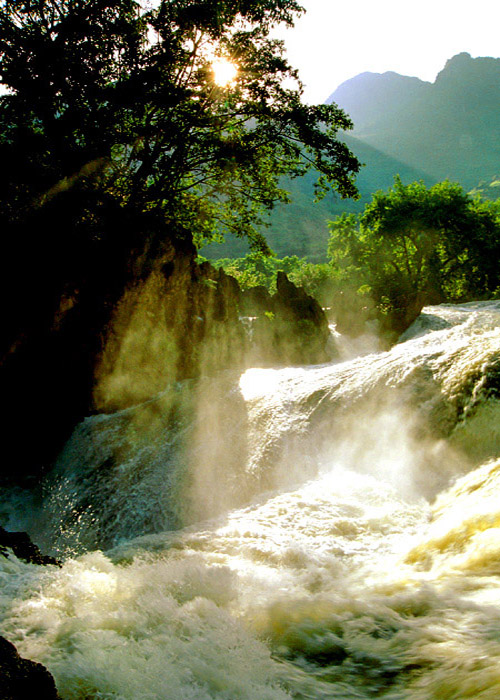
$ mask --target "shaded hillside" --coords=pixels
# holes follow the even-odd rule
[[[359,200],[343,200],[331,194],[314,204],[314,188],[315,176],[311,173],[302,178],[287,181],[285,186],[290,194],[291,203],[287,205],[279,204],[271,214],[269,228],[263,231],[272,249],[281,257],[289,255],[306,256],[313,262],[326,261],[326,250],[329,233],[326,223],[343,212],[361,212],[375,190],[389,188],[394,182],[394,174],[399,173],[405,184],[422,178],[428,185],[434,180],[423,171],[409,166],[381,152],[360,140],[345,134],[343,140],[364,165],[357,178],[357,185],[361,196]],[[248,250],[247,244],[239,239],[231,238],[221,245],[213,244],[203,249],[202,254],[208,258],[237,257],[245,255]]]
[[[474,187],[481,181],[490,181],[499,175],[500,169],[500,58],[472,58],[466,52],[449,59],[433,84],[391,72],[381,74],[365,73],[343,83],[330,97],[327,102],[335,102],[349,113],[355,124],[354,134],[357,138],[412,167],[425,170],[435,182],[447,178],[459,182],[467,189]]]
[[[432,84],[423,81],[418,78],[405,76],[390,71],[382,74],[367,72],[362,73],[342,83],[331,96],[327,99],[327,103],[335,102],[349,114],[354,123],[354,133],[358,136],[368,137],[393,127],[408,111],[415,102],[424,98]],[[393,140],[398,141],[397,129],[391,133]]]

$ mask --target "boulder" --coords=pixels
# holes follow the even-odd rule
[[[258,316],[252,325],[251,344],[247,360],[248,365],[318,364],[331,359],[328,347],[329,335],[328,319],[318,302],[301,288],[292,283],[283,271],[279,271],[277,278],[277,292],[271,297],[265,289],[255,288],[243,293],[251,299],[253,315]]]
[[[20,657],[14,645],[4,638],[0,636],[0,670],[1,688],[0,692],[2,700],[60,700],[53,677],[42,664]]]
[[[43,555],[35,544],[31,540],[29,536],[26,532],[9,532],[0,526],[0,554],[7,555],[9,549],[20,559],[29,563],[43,565],[50,564],[61,565],[58,560],[50,556]]]
[[[275,311],[287,317],[291,322],[306,321],[311,322],[318,332],[322,334],[328,334],[328,321],[325,313],[315,298],[307,294],[303,288],[297,286],[288,279],[287,275],[280,270],[277,274],[277,291],[273,298],[273,303]]]

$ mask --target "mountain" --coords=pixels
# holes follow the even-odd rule
[[[355,137],[412,167],[422,169],[437,182],[446,178],[459,182],[467,189],[475,187],[480,181],[497,179],[500,172],[500,58],[473,58],[466,52],[449,59],[433,84],[390,72],[382,74],[365,73],[343,83],[326,102],[335,102],[352,117],[355,127],[353,133]]]
[[[467,191],[483,183],[499,184],[500,176],[500,58],[472,58],[466,52],[450,58],[433,83],[391,72],[381,74],[365,72],[341,84],[326,102],[336,102],[354,121],[354,131],[341,136],[365,166],[356,179],[361,198],[356,202],[331,195],[315,205],[313,190],[314,175],[283,182],[290,194],[293,204],[277,206],[270,216],[270,226],[264,232],[272,248],[279,256],[292,255],[306,256],[314,262],[324,260],[329,233],[326,222],[343,212],[361,211],[377,189],[388,189],[393,183],[394,174],[399,174],[405,184],[420,179],[429,185],[447,178],[461,183]],[[208,257],[235,257],[246,254],[247,246],[243,241],[233,239],[224,244],[205,248],[202,253]],[[496,187],[490,190],[497,197],[500,189]]]

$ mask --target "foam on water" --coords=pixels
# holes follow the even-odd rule
[[[95,552],[67,561],[60,570],[54,567],[42,569],[10,559],[2,560],[2,631],[19,646],[21,653],[45,663],[55,676],[63,698],[214,698],[228,700],[235,698],[408,698],[474,697],[491,700],[499,690],[500,628],[499,539],[496,535],[500,508],[493,499],[500,463],[483,466],[438,499],[430,525],[431,510],[426,501],[406,502],[387,484],[366,475],[333,471],[295,491],[277,495],[206,526],[139,538],[106,554]],[[481,512],[481,491],[484,484],[489,511]]]
[[[133,452],[131,436],[141,421],[141,411],[90,420],[98,425],[92,444],[80,432],[69,446],[52,482],[73,507],[96,486],[103,495],[101,524],[88,520],[87,542],[104,529],[111,548],[67,557],[62,567],[38,567],[0,556],[0,628],[22,654],[48,665],[64,699],[179,700],[385,699],[390,700],[497,700],[500,694],[500,466],[496,439],[487,417],[496,415],[496,361],[500,344],[497,303],[428,309],[425,333],[417,326],[413,338],[385,352],[327,367],[251,370],[242,377],[239,392],[230,386],[235,406],[246,408],[243,414],[233,411],[228,425],[245,427],[245,439],[235,483],[217,479],[216,460],[200,449],[208,433],[179,422],[180,433],[200,436],[194,462],[205,475],[187,480],[173,455],[184,456],[171,425],[161,420]],[[196,511],[209,518],[178,529],[151,528],[142,535],[155,509],[171,524],[172,498],[201,498],[204,488],[223,491],[213,509]],[[118,451],[124,460],[100,472],[103,450],[115,460]],[[484,451],[464,450],[471,439],[485,443]],[[240,483],[237,508],[225,507]],[[52,497],[57,517],[68,512]],[[157,494],[163,472],[168,488]],[[69,464],[68,453],[86,463]],[[66,533],[66,543],[82,547]],[[145,479],[140,478],[141,459],[145,467]],[[162,473],[159,454],[168,466]],[[146,500],[155,494],[153,510]],[[492,460],[478,464],[484,453]]]

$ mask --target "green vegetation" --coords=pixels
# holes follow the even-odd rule
[[[285,272],[290,281],[302,288],[310,295],[314,297],[324,306],[329,306],[338,287],[332,273],[332,268],[327,263],[315,264],[296,256],[288,256],[281,259],[274,255],[266,256],[259,253],[249,253],[244,257],[235,259],[231,258],[219,259],[213,263],[218,267],[222,267],[226,273],[236,278],[243,290],[258,286],[265,287],[272,295],[276,290],[277,275],[279,271]]]
[[[96,407],[93,390],[105,347],[111,347],[109,365],[115,363],[120,344],[152,277],[154,294],[159,295],[169,281],[184,305],[172,303],[171,315],[181,329],[179,357],[187,357],[192,345],[198,342],[196,305],[188,291],[195,287],[201,300],[210,297],[193,262],[197,246],[231,232],[249,241],[252,250],[267,250],[258,225],[263,214],[288,197],[279,182],[316,169],[319,196],[331,187],[343,197],[357,194],[353,180],[359,163],[337,136],[352,124],[338,107],[303,105],[301,84],[285,57],[282,43],[273,39],[270,28],[279,23],[291,24],[302,11],[296,0],[161,0],[152,3],[133,0],[3,0],[0,4],[0,214],[4,264],[0,284],[4,307],[0,353],[0,380],[9,415],[1,431],[6,464],[48,464],[64,438],[80,418]],[[32,441],[18,454],[26,412],[35,394],[44,404]],[[212,64],[220,56],[237,65],[236,78],[224,86],[217,81]],[[158,323],[148,317],[151,328],[173,321],[164,314]],[[115,322],[118,310],[124,321],[117,334]],[[159,315],[160,304],[148,299]]]
[[[301,104],[301,86],[294,69],[285,60],[282,43],[269,37],[272,25],[281,22],[290,23],[301,10],[296,0],[167,0],[151,5],[129,0],[6,0],[0,7],[0,76],[6,92],[0,96],[0,213],[4,259],[10,262],[0,280],[0,295],[12,300],[6,314],[0,357],[51,325],[61,310],[89,303],[85,316],[97,329],[104,323],[127,287],[148,276],[157,262],[194,254],[196,245],[219,239],[229,231],[249,241],[252,250],[268,250],[258,224],[263,214],[288,196],[279,184],[284,176],[295,177],[316,169],[318,197],[331,187],[342,196],[355,196],[354,175],[360,164],[337,136],[338,130],[350,129],[350,120],[335,106]],[[216,56],[229,57],[238,67],[236,79],[224,88],[216,83],[212,65]]]
[[[270,213],[266,226],[261,229],[270,247],[279,258],[294,256],[305,257],[310,261],[316,263],[327,262],[326,252],[328,240],[328,221],[344,213],[360,213],[371,200],[372,194],[377,190],[389,188],[392,184],[395,173],[399,173],[404,182],[410,182],[421,179],[429,185],[436,181],[423,172],[386,155],[346,133],[342,139],[363,165],[356,179],[356,185],[359,192],[359,199],[341,199],[333,193],[329,193],[320,201],[314,201],[314,173],[310,172],[299,178],[283,178],[280,184],[289,193],[290,203],[278,203]],[[202,255],[211,259],[244,257],[248,251],[247,241],[230,236],[221,244],[215,243],[202,249]]]
[[[287,63],[282,43],[271,38],[273,25],[292,22],[302,11],[296,0],[160,0],[152,3],[133,0],[4,0],[0,5],[0,223],[5,261],[0,287],[5,303],[0,359],[0,377],[10,417],[3,430],[17,459],[16,427],[21,426],[33,393],[43,397],[45,409],[32,445],[39,446],[46,435],[69,430],[80,416],[96,407],[92,392],[104,346],[111,344],[110,365],[115,362],[121,340],[113,324],[119,309],[124,337],[151,278],[152,295],[161,296],[167,286],[178,303],[172,302],[162,322],[179,328],[179,357],[184,359],[205,334],[203,305],[210,297],[218,314],[217,293],[224,283],[194,264],[196,249],[229,233],[249,243],[250,255],[242,262],[222,262],[245,286],[275,285],[279,269],[327,306],[382,315],[402,327],[425,301],[458,300],[494,293],[498,286],[498,208],[464,196],[459,187],[445,183],[427,190],[423,184],[401,185],[367,203],[368,195],[382,183],[368,165],[360,177],[364,193],[365,213],[352,209],[332,226],[329,263],[315,265],[295,256],[324,257],[328,230],[322,223],[340,211],[324,198],[315,223],[322,235],[311,245],[309,203],[296,183],[303,182],[319,199],[330,190],[341,198],[357,196],[354,178],[360,167],[343,135],[352,122],[336,105],[304,106],[298,73]],[[261,228],[269,211],[288,200],[291,191],[302,208],[300,217],[277,219],[271,228],[281,260],[270,253]],[[406,180],[425,177],[420,160],[402,159],[413,166],[404,170],[380,151],[385,180],[398,170]],[[217,81],[212,67],[216,58],[226,58],[238,68],[234,79],[224,85]],[[481,143],[498,165],[496,145],[488,127]],[[443,94],[462,97],[456,71]],[[161,307],[153,298],[148,323],[155,330]],[[497,182],[498,171],[481,171],[474,181]],[[370,164],[374,143],[354,151]],[[296,236],[296,255],[287,257],[287,240]],[[420,149],[423,122],[413,117]],[[463,141],[465,150],[476,141],[468,130]],[[495,95],[484,106],[486,116],[497,104]],[[433,157],[442,160],[433,140]],[[487,63],[493,77],[498,64]],[[457,162],[465,151],[456,150]]]
[[[416,317],[424,305],[446,302],[458,302],[487,297],[497,292],[500,284],[500,204],[493,202],[474,199],[458,185],[445,181],[428,188],[420,181],[406,186],[396,177],[394,187],[387,192],[377,192],[371,202],[360,216],[344,215],[332,222],[328,253],[334,275],[348,286],[371,298],[381,314],[385,315],[391,328],[402,331]]]
[[[279,22],[291,23],[301,9],[295,0],[255,0],[240,2],[197,0],[166,0],[147,10],[134,0],[43,0],[35,3],[6,0],[0,12],[0,53],[2,82],[9,90],[0,102],[0,156],[4,164],[0,192],[0,215],[5,226],[32,212],[72,202],[64,226],[78,229],[78,237],[95,239],[106,235],[110,209],[156,216],[155,226],[165,227],[153,237],[156,248],[167,230],[170,236],[194,238],[197,244],[216,239],[229,231],[249,239],[252,247],[266,249],[266,243],[256,226],[262,213],[288,197],[278,184],[282,175],[300,176],[313,167],[319,172],[317,190],[320,196],[333,186],[343,197],[357,194],[352,180],[359,163],[336,137],[338,129],[350,129],[350,120],[335,106],[308,106],[301,103],[301,88],[295,71],[287,64],[281,43],[270,38],[270,27]],[[211,64],[216,56],[228,57],[238,68],[236,80],[222,88],[215,80]],[[297,87],[284,87],[284,82],[291,79]],[[145,226],[152,237],[151,223]]]
[[[329,264],[314,264],[296,256],[278,257],[253,254],[237,259],[226,258],[216,262],[228,273],[236,277],[242,287],[264,286],[271,292],[275,292],[277,272],[282,269],[296,285],[301,286],[324,306],[331,308],[343,330],[356,333],[362,330],[364,321],[378,318],[382,332],[400,333],[415,319],[425,304],[454,303],[489,297],[500,292],[500,201],[482,200],[465,193],[459,185],[447,181],[428,187],[421,181],[406,185],[396,176],[393,187],[385,192],[378,190],[361,214],[345,213],[330,223],[330,237],[328,245]]]

